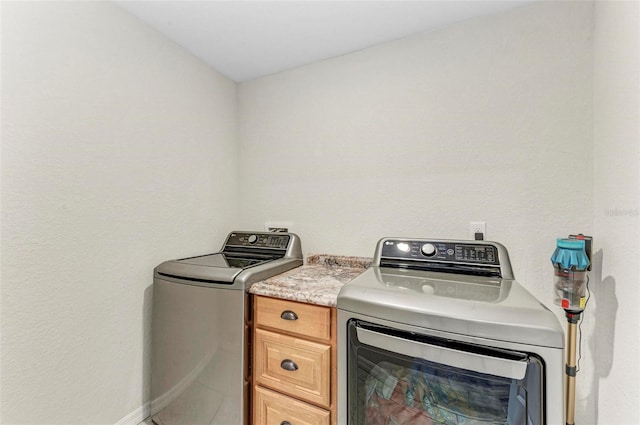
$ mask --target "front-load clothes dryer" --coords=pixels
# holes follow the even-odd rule
[[[557,317],[515,280],[507,251],[503,245],[494,242],[385,238],[377,243],[372,267],[344,286],[338,296],[338,421],[339,425],[382,424],[458,424],[555,425],[564,423],[563,370],[564,333]]]
[[[251,284],[302,265],[302,253],[299,237],[290,233],[261,233],[236,231],[229,234],[220,252],[165,262],[157,266],[154,271],[152,324],[151,375],[151,405],[152,421],[158,425],[248,425],[249,417],[250,384],[249,355],[249,318],[250,312],[248,290]]]

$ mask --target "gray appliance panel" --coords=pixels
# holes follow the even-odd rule
[[[564,348],[564,333],[556,316],[515,280],[488,278],[441,273],[402,270],[372,267],[344,286],[338,296],[337,309],[381,318],[400,323],[465,335],[472,335],[482,338],[541,346]]]
[[[154,302],[152,315],[151,408],[154,421],[162,425],[205,424],[243,424],[246,410],[243,401],[247,378],[245,376],[245,291],[219,289],[213,290],[206,287],[187,285],[156,278],[153,287]],[[245,385],[228,385],[232,382]]]

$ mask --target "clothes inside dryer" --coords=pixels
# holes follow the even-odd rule
[[[524,418],[529,418],[530,423],[541,423],[542,408],[539,402],[544,399],[541,392],[544,382],[544,365],[538,357],[530,354],[455,343],[428,336],[405,333],[360,321],[351,321],[348,328],[349,336],[349,349],[353,366],[348,372],[350,385],[348,397],[350,401],[349,410],[354,413],[350,420],[357,425],[385,425],[391,423],[399,425],[465,424],[482,425],[528,425]],[[454,352],[470,360],[464,366],[476,364],[476,359],[482,359],[485,365],[471,369],[444,363],[440,360],[428,359],[415,353],[405,351],[401,342],[397,338],[422,344],[432,344],[435,349],[444,349],[450,360]],[[372,331],[382,335],[389,332],[393,339],[391,345],[373,344],[362,337],[361,330]],[[485,369],[487,357],[495,358],[495,370]]]

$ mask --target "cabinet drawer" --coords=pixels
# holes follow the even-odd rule
[[[330,412],[289,397],[258,386],[256,386],[254,392],[254,423],[262,425],[280,425],[288,423],[298,425],[330,425]]]
[[[330,376],[331,346],[305,340],[260,329],[256,329],[255,334],[254,359],[254,375],[255,383],[277,390],[303,400],[326,407],[330,407]]]
[[[329,341],[331,337],[331,308],[327,307],[302,303],[279,299],[257,296],[255,300],[256,304],[256,315],[255,320],[256,326],[264,326],[299,335],[303,337],[320,339]]]

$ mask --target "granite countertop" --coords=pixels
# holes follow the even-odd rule
[[[333,307],[336,306],[338,294],[343,285],[350,281],[370,267],[372,262],[371,258],[327,255],[310,255],[304,265],[268,279],[254,283],[249,290],[250,293],[289,300]]]

